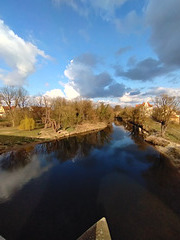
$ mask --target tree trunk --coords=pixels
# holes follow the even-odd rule
[[[161,125],[161,136],[164,137],[165,137],[165,133],[167,128],[167,125],[162,122]]]
[[[13,118],[12,121],[12,127],[15,127],[15,122]]]
[[[9,112],[12,123],[12,127],[15,127],[15,123],[14,116],[12,109],[10,109]]]

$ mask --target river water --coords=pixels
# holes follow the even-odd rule
[[[80,136],[49,143],[39,144],[34,147],[23,149],[13,153],[7,153],[0,156],[0,235],[8,240],[21,239],[31,240],[36,239],[41,240],[52,239],[73,240],[77,238],[92,225],[102,217],[106,217],[110,231],[113,240],[133,240],[180,239],[180,176],[175,168],[153,148],[124,129],[124,127],[113,124],[113,126],[97,133]]]

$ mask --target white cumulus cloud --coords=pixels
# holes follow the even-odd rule
[[[80,94],[73,88],[74,87],[68,84],[65,84],[64,91],[67,99],[71,99],[70,100],[80,96]]]
[[[151,101],[151,98],[148,96],[142,96],[141,94],[133,95],[129,94],[131,93],[125,93],[120,99],[119,97],[119,101],[121,105],[131,105],[129,106],[141,103],[145,101],[145,102],[147,101]]]
[[[3,20],[0,20],[0,57],[6,64],[11,70],[6,72],[1,72],[0,77],[0,78],[5,84],[12,85],[23,85],[28,76],[34,72],[35,70],[35,65],[37,61],[37,57],[40,56],[44,58],[51,58],[45,54],[44,51],[41,50],[31,43],[26,41],[17,35],[6,25],[5,24]]]
[[[47,96],[51,98],[64,97],[65,97],[65,96],[62,90],[60,89],[53,89],[49,91],[48,91],[43,95],[46,96]]]

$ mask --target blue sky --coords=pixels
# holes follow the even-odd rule
[[[79,96],[92,99],[123,104],[134,104],[151,99],[157,95],[164,93],[172,95],[180,95],[180,46],[179,42],[180,36],[180,5],[179,0],[166,0],[159,2],[155,0],[25,0],[8,0],[0,2],[0,87],[7,85],[20,85],[25,87],[31,95],[45,94],[52,97],[63,96],[69,99]]]

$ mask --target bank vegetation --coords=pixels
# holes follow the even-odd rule
[[[24,88],[20,87],[7,86],[0,89],[0,152],[2,147],[4,150],[4,145],[11,147],[18,142],[18,144],[23,144],[27,141],[34,142],[37,138],[42,139],[60,138],[85,132],[88,132],[104,128],[114,120],[114,113],[113,109],[110,105],[102,103],[95,103],[90,100],[79,98],[73,100],[69,100],[59,97],[55,98],[51,98],[47,96],[29,96],[28,92]],[[23,142],[23,137],[25,138]],[[17,138],[17,141],[14,139]]]
[[[180,111],[179,106],[180,102],[178,97],[173,97],[166,95],[162,95],[157,97],[152,101],[152,105],[148,103],[148,104],[143,103],[135,106],[135,107],[130,106],[122,108],[116,106],[116,117],[123,122],[126,126],[130,125],[129,129],[130,128],[133,132],[133,134],[141,134],[145,141],[155,146],[158,150],[169,158],[171,158],[176,165],[180,168]]]

